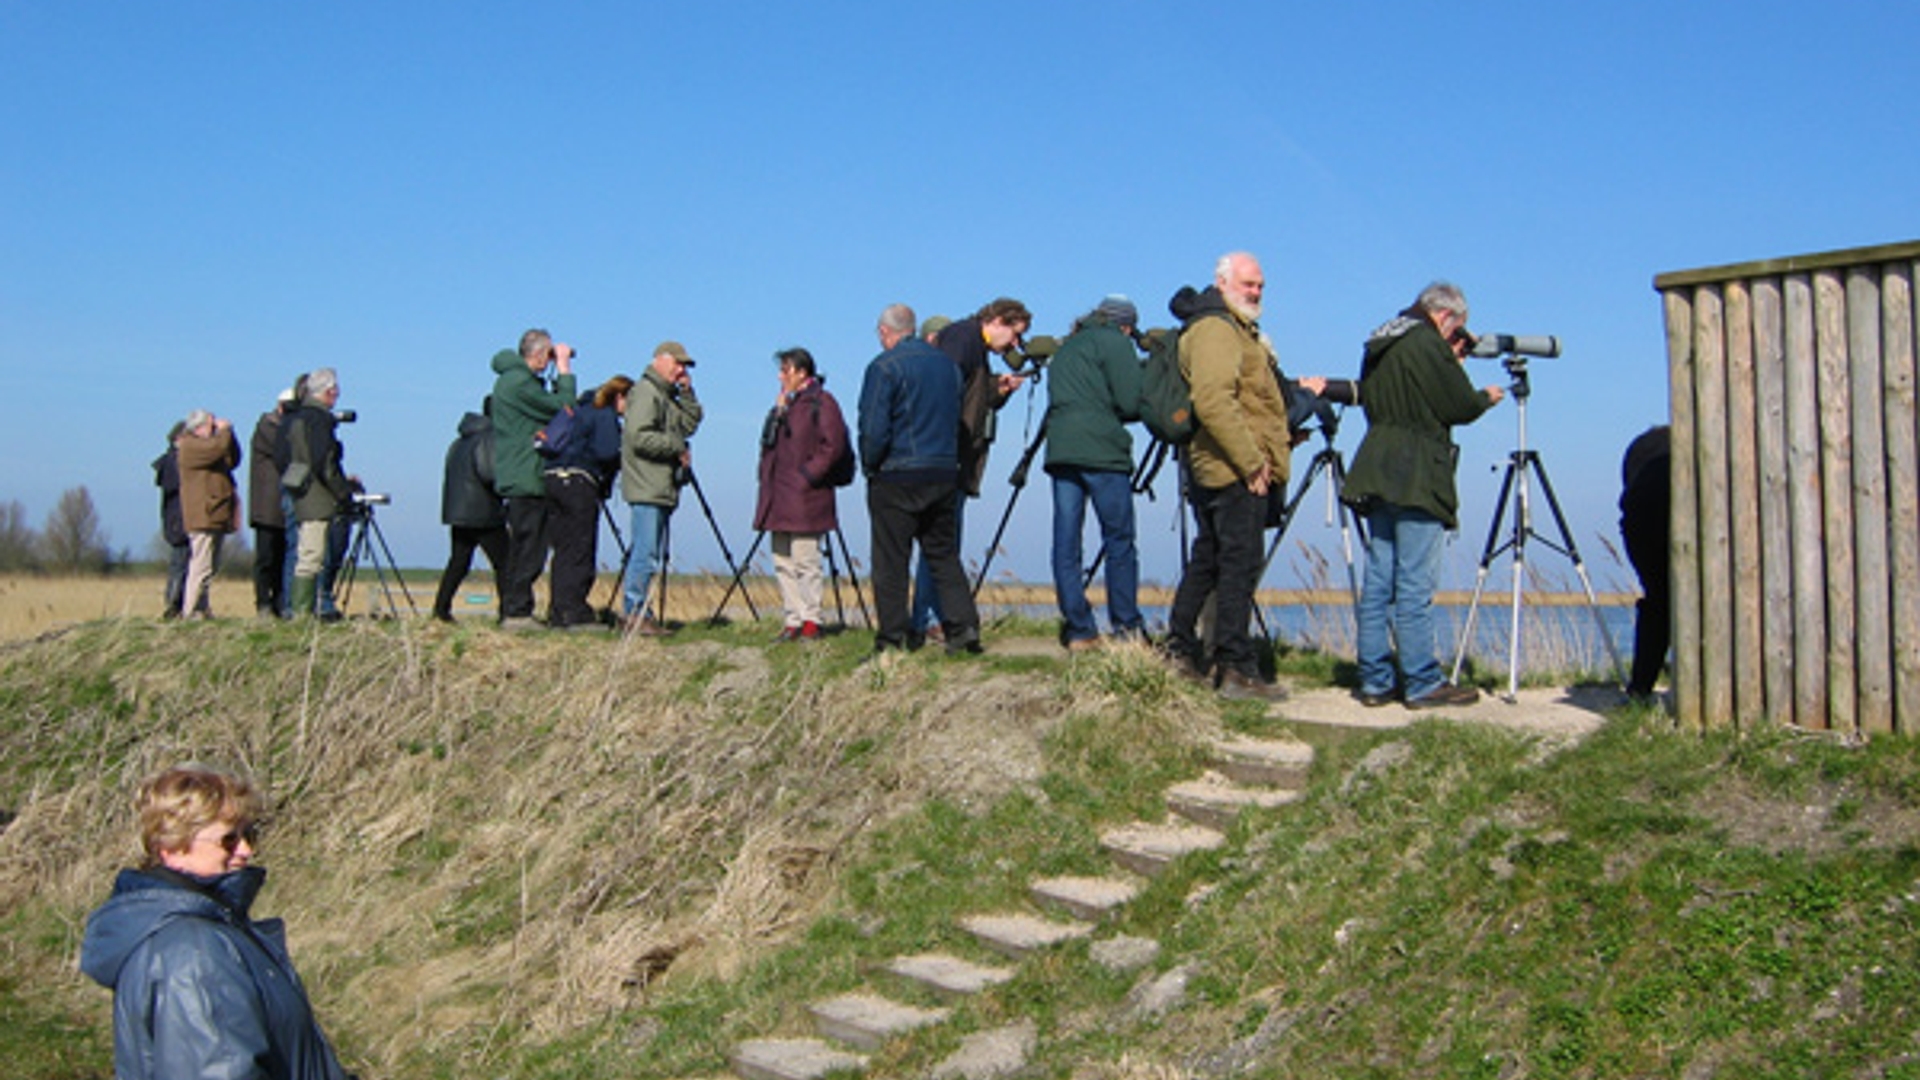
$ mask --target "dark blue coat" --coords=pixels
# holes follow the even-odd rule
[[[866,369],[861,392],[858,419],[858,459],[869,482],[955,482],[959,472],[961,371],[947,355],[917,337],[909,336],[875,358]]]
[[[120,872],[111,897],[88,917],[80,963],[85,974],[114,991],[115,1080],[173,1080],[185,1077],[220,1077],[224,1080],[344,1080],[346,1075],[318,1024],[286,950],[283,923],[277,919],[253,921],[248,914],[266,871],[251,867],[203,881],[161,870]]]

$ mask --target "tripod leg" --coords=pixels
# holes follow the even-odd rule
[[[1590,614],[1612,661],[1615,675],[1621,686],[1626,686],[1626,674],[1620,655],[1600,612],[1596,595],[1583,559],[1580,555],[1542,461],[1534,454],[1534,463],[1544,495],[1559,532],[1564,549],[1582,583]]]
[[[1502,523],[1506,515],[1509,493],[1513,486],[1518,463],[1510,459],[1499,490],[1495,512],[1477,569],[1474,588],[1465,623],[1461,631],[1456,656],[1448,681],[1457,684],[1477,621],[1477,613],[1492,561],[1505,546],[1497,546]]]
[[[369,516],[367,524],[394,579],[399,586],[402,594],[407,599],[410,615],[418,616],[417,606],[395,562],[383,532],[373,517]],[[381,582],[389,608],[395,617],[399,615],[397,606],[383,578]],[[374,563],[377,573],[380,566],[379,559],[375,558]]]
[[[716,626],[721,623],[724,610],[736,588],[745,596],[748,592],[743,580],[746,570],[750,567],[753,558],[767,534],[764,529],[756,533],[754,540],[739,566],[735,568],[733,578],[709,619],[709,626]]]
[[[689,485],[695,494],[704,516],[714,536],[729,569],[738,575],[740,570],[734,559],[696,475],[690,466],[686,469]],[[749,592],[743,589],[742,594],[746,601],[750,616],[756,622],[760,617]]]
[[[855,597],[857,608],[865,624],[870,628],[878,625],[867,606],[854,566],[854,561],[842,531],[836,524],[833,534],[841,550],[847,553],[847,571],[849,582]]]

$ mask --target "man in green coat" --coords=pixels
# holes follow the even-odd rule
[[[1060,640],[1069,651],[1096,647],[1101,640],[1084,585],[1082,538],[1087,505],[1091,501],[1101,530],[1102,554],[1110,628],[1115,637],[1143,636],[1145,625],[1137,604],[1138,566],[1131,484],[1132,439],[1125,425],[1138,420],[1143,374],[1141,361],[1132,339],[1139,317],[1135,306],[1126,296],[1112,295],[1083,317],[1049,363],[1045,469],[1052,481],[1053,506],[1052,573],[1063,624]]]
[[[565,343],[554,343],[545,329],[528,329],[520,339],[518,351],[500,350],[491,361],[497,377],[492,393],[495,446],[495,483],[498,494],[506,501],[509,536],[507,566],[500,584],[500,625],[507,629],[535,628],[533,590],[546,558],[545,514],[546,502],[542,466],[532,438],[561,408],[574,403],[578,389],[571,365],[573,350]],[[556,376],[550,389],[545,376],[549,366],[555,369]]]
[[[1468,307],[1460,288],[1438,281],[1422,291],[1413,305],[1373,332],[1365,344],[1359,392],[1370,425],[1345,481],[1342,497],[1365,517],[1368,533],[1366,569],[1357,616],[1359,700],[1372,707],[1394,699],[1395,670],[1388,632],[1390,617],[1399,649],[1399,671],[1404,702],[1409,709],[1472,704],[1478,692],[1445,683],[1435,654],[1431,604],[1438,573],[1443,533],[1457,528],[1456,457],[1450,427],[1475,420],[1505,395],[1498,384],[1475,391],[1461,365],[1474,340],[1466,329]]]

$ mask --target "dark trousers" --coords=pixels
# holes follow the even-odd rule
[[[948,651],[976,651],[979,641],[979,620],[958,556],[954,510],[956,486],[953,482],[897,483],[870,481],[866,487],[871,530],[870,574],[878,623],[875,649],[902,648],[909,644],[909,569],[913,545],[918,542],[922,556],[932,571],[943,617],[942,624]]]
[[[548,623],[556,627],[595,622],[588,598],[594,581],[598,530],[599,482],[586,472],[546,473],[547,535],[552,554]]]
[[[1642,585],[1643,597],[1636,605],[1634,652],[1628,692],[1639,697],[1651,694],[1665,664],[1671,637],[1671,610],[1669,588],[1669,526],[1666,507],[1662,505],[1654,511],[1623,517],[1621,527],[1626,553]]]
[[[534,610],[533,587],[543,570],[547,552],[546,530],[547,503],[544,496],[512,496],[507,499],[509,545],[505,575],[500,585],[500,618],[530,618]]]
[[[285,528],[255,524],[253,528],[254,542],[253,581],[257,611],[271,611],[277,614],[283,606],[282,593],[287,549]]]
[[[1244,483],[1237,482],[1225,488],[1209,489],[1194,485],[1189,493],[1198,531],[1170,613],[1169,647],[1205,668],[1211,663],[1257,679],[1261,674],[1249,629],[1261,565],[1267,499],[1253,495]],[[1214,655],[1205,658],[1196,625],[1209,594],[1217,594]]]
[[[478,528],[452,525],[450,556],[441,576],[432,610],[434,618],[451,619],[452,600],[471,569],[475,549],[484,551],[490,568],[494,571],[497,586],[507,560],[509,543],[506,527]]]

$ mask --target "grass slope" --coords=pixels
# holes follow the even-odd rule
[[[1289,726],[1178,683],[1142,652],[906,658],[863,666],[867,637],[851,633],[817,648],[765,647],[769,626],[685,630],[668,644],[393,623],[316,627],[102,620],[0,653],[0,1048],[11,1077],[68,1079],[111,1075],[108,997],[72,967],[85,916],[132,854],[127,797],[141,775],[185,757],[238,765],[264,781],[277,802],[261,861],[272,870],[260,913],[284,915],[319,1012],[351,1065],[368,1078],[713,1076],[736,1039],[802,1032],[806,1001],[874,983],[876,967],[900,953],[967,948],[957,916],[1020,903],[1033,876],[1103,872],[1098,829],[1159,812],[1161,791],[1201,769],[1203,739],[1227,729],[1281,737]],[[920,1076],[969,1033],[1029,1018],[1039,1025],[1036,1075],[1373,1077],[1920,1076],[1916,904],[1920,904],[1920,761],[1910,740],[1855,747],[1792,732],[1680,736],[1646,713],[1624,713],[1579,747],[1445,723],[1368,736],[1301,732],[1321,751],[1307,800],[1237,825],[1226,847],[1157,878],[1109,931],[1158,939],[1162,953],[1147,972],[1109,973],[1080,944],[1024,964],[1014,982],[958,1006],[952,1022],[886,1048],[874,1075]],[[1186,996],[1163,1015],[1130,1004],[1143,979],[1184,973]],[[1334,665],[1306,655],[1281,666],[1314,678]]]

